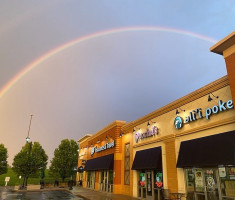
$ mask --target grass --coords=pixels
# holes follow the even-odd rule
[[[8,172],[5,174],[0,175],[0,186],[5,186],[5,177],[10,177],[10,181],[8,182],[8,186],[22,185],[21,184],[23,183],[23,176],[20,180],[18,177],[13,171],[11,168],[8,168]],[[50,177],[48,173],[49,171],[47,168],[45,171],[45,176],[44,180],[45,184],[52,183],[50,184],[54,184],[55,179],[52,177]],[[40,177],[36,178],[29,178],[28,180],[28,184],[39,185],[40,183]],[[65,181],[66,183],[69,179],[70,181],[70,178],[66,178]],[[58,181],[62,182],[61,180]]]
[[[10,177],[10,181],[8,183],[9,186],[19,185],[19,179],[16,174],[15,174],[11,168],[8,168],[8,172],[5,174],[0,175],[0,186],[5,186],[5,177]]]

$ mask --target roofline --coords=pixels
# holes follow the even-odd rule
[[[227,74],[226,76],[223,77],[199,89],[194,91],[195,92],[189,93],[189,94],[162,107],[138,119],[127,124],[122,127],[123,132],[127,133],[129,131],[135,127],[161,115],[162,115],[178,108],[195,100],[209,94],[210,93],[229,85],[228,78]]]
[[[210,48],[210,51],[218,54],[223,55],[223,52],[235,44],[235,31],[233,32],[221,40]]]
[[[116,126],[121,126],[121,127],[125,125],[126,125],[126,121],[116,120],[114,121],[105,127],[94,134],[93,133],[92,138],[88,138],[90,139],[88,140],[93,139],[96,137],[97,137],[102,134]]]
[[[84,141],[93,135],[91,134],[87,134],[85,135],[81,138],[78,140],[76,141],[79,143],[83,142]]]

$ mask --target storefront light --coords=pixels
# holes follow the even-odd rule
[[[124,136],[124,132],[123,132],[118,136],[120,137]]]
[[[211,98],[210,94],[214,97],[218,99],[219,97],[220,96],[216,96],[212,93],[211,92],[208,96],[208,102],[212,101],[214,99],[212,98]]]
[[[150,122],[154,124],[156,124],[156,122],[153,122],[151,119],[149,122],[148,120],[147,126],[149,127],[150,126]]]
[[[134,127],[133,130],[133,134],[136,130],[137,128],[138,130],[137,131],[141,130],[140,129],[141,128]]]
[[[179,108],[176,109],[176,115],[180,114],[180,112],[178,111],[181,110],[182,111],[185,112],[185,110],[184,110],[179,107]],[[179,110],[178,110],[179,109]]]
[[[112,135],[111,137],[108,133],[105,138],[107,140],[110,138],[112,138]]]

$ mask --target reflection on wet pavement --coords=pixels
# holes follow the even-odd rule
[[[9,190],[2,190],[1,193],[1,200],[55,200],[59,199],[66,200],[83,200],[83,198],[78,197],[68,192],[64,191],[41,191],[33,192],[27,191],[29,192],[12,192]]]

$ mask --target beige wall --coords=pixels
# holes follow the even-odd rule
[[[215,114],[211,116],[209,120],[208,120],[204,117],[203,119],[199,119],[193,122],[184,125],[182,129],[176,129],[174,125],[174,120],[176,116],[175,111],[176,113],[176,109],[175,109],[171,111],[152,119],[153,122],[156,122],[156,126],[157,126],[159,130],[159,134],[155,136],[147,138],[141,140],[137,143],[135,142],[134,133],[133,134],[133,143],[134,147],[139,146],[150,143],[154,141],[160,141],[166,138],[163,138],[173,134],[175,135],[184,134],[185,132],[193,130],[203,126],[207,126],[212,123],[219,122],[219,121],[235,117],[235,113],[232,109]],[[211,100],[213,101],[208,102],[208,95],[206,95],[194,101],[189,103],[182,106],[181,107],[185,112],[179,110],[180,112],[179,117],[180,115],[183,119],[184,118],[193,110],[198,108],[202,108],[203,114],[206,109],[207,108],[211,108],[215,105],[218,105],[218,100],[222,100],[224,102],[232,99],[230,89],[229,85],[225,87],[220,89],[212,93],[216,96],[219,96],[219,99]],[[146,131],[148,121],[137,126],[139,128],[141,128],[139,132],[143,132]]]
[[[133,141],[133,160],[136,152],[137,151],[160,146],[162,147],[163,174],[164,188],[170,189],[171,192],[185,192],[185,179],[183,169],[177,169],[176,166],[180,145],[182,141],[198,138],[202,137],[221,133],[232,130],[235,130],[235,110],[231,109],[211,115],[209,120],[205,118],[205,111],[207,108],[211,108],[215,105],[218,105],[218,101],[221,100],[225,102],[232,99],[229,83],[225,83],[224,86],[216,90],[211,89],[214,95],[219,96],[218,100],[211,95],[214,100],[208,102],[208,92],[204,95],[199,94],[204,91],[194,92],[199,97],[192,101],[180,106],[186,112],[180,111],[179,117],[180,116],[184,119],[189,113],[198,108],[201,108],[204,118],[194,121],[184,125],[181,129],[176,129],[174,125],[174,120],[176,116],[176,109],[173,109],[151,119],[154,122],[156,122],[156,126],[158,127],[159,131],[158,135],[147,138],[140,140],[136,144],[135,137],[135,133],[129,133],[133,135],[132,143]],[[133,123],[132,127],[129,126],[128,129],[130,131],[135,127],[136,131],[139,127],[141,132],[145,132],[147,128],[147,124],[149,119],[147,116],[145,122],[143,118],[141,118],[142,123],[137,125]],[[137,172],[133,170],[133,196],[137,196]],[[203,89],[208,90],[208,87]]]

